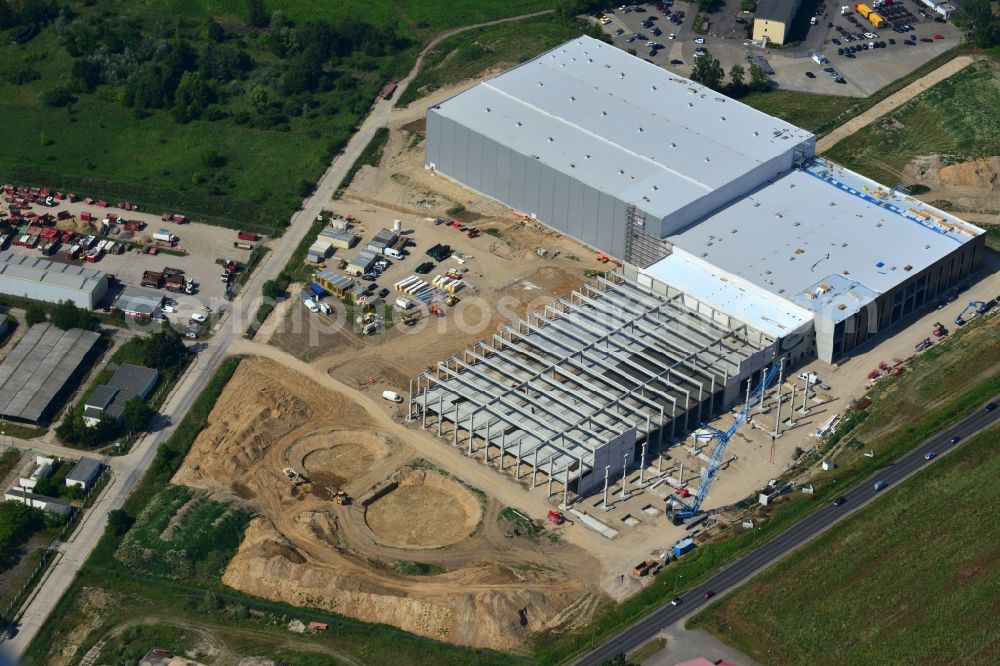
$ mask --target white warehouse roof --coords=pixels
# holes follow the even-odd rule
[[[755,170],[760,166],[790,153],[797,145],[806,144],[807,156],[812,156],[814,135],[592,38],[580,37],[450,99],[435,108],[437,113],[520,153],[535,156],[538,160],[596,189],[629,202],[649,214],[664,217]]]
[[[877,297],[936,262],[984,231],[976,226],[827,161],[817,158],[800,170],[793,171],[668,239],[678,250],[790,302],[835,321],[843,320]],[[654,275],[667,258],[646,271]]]
[[[105,272],[87,267],[55,262],[36,256],[18,254],[10,251],[0,252],[0,275],[17,280],[41,283],[67,289],[92,292],[100,288]]]

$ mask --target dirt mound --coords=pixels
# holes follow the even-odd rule
[[[287,456],[290,466],[303,469],[308,476],[315,480],[322,480],[337,486],[345,485],[368,471],[377,463],[388,457],[395,448],[390,438],[383,434],[365,430],[344,430],[333,429],[326,431],[313,433],[300,440],[288,450]]]
[[[361,425],[365,413],[353,403],[338,400],[326,390],[297,374],[288,371],[272,361],[254,359],[242,362],[216,404],[209,418],[209,424],[198,436],[182,467],[174,477],[174,483],[217,490],[219,484],[237,497],[248,499],[255,495],[254,488],[243,477],[261,463],[273,445],[305,426],[311,430],[331,426],[336,422],[346,425]],[[276,464],[273,473],[280,474],[281,466]]]
[[[958,187],[969,187],[995,189],[1000,185],[1000,157],[989,157],[943,167],[939,171],[940,182],[946,185]]]
[[[324,387],[274,361],[253,358],[244,361],[218,401],[174,481],[240,499],[256,511],[239,550],[226,569],[223,582],[246,593],[298,605],[324,608],[368,622],[390,624],[425,636],[474,646],[507,649],[519,645],[530,632],[545,629],[547,622],[588,588],[560,566],[575,568],[588,554],[560,552],[556,546],[507,544],[492,521],[499,509],[448,475],[423,469],[398,468],[413,455],[408,444],[371,429],[372,417],[347,395]],[[441,567],[446,572],[431,576],[408,576],[395,572],[390,564],[409,559],[400,548],[419,548],[412,559]],[[388,478],[394,488],[378,501],[363,502],[377,480]],[[332,489],[344,489],[357,499],[351,506],[334,503]],[[310,478],[297,484],[283,472],[290,467]]]
[[[459,482],[438,472],[426,470],[402,469],[391,483],[389,492],[381,493],[366,506],[365,522],[380,543],[398,548],[413,549],[438,548],[460,542],[474,532],[482,517],[482,506],[477,496]]]
[[[345,568],[313,563],[298,564],[279,553],[272,555],[265,544],[279,542],[283,539],[266,519],[254,519],[248,528],[244,544],[225,572],[222,582],[244,592],[297,605],[316,607],[371,622],[389,624],[420,635],[470,646],[509,649],[517,647],[532,632],[547,629],[549,619],[586,592],[582,583],[553,577],[540,570],[519,569],[490,565],[435,576],[427,582],[394,585],[391,577],[376,578],[364,575],[361,568]],[[484,584],[484,580],[504,582]]]

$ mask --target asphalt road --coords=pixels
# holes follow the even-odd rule
[[[874,489],[874,483],[878,480],[886,481],[888,487],[880,493],[890,492],[893,487],[915,473],[937,461],[943,454],[958,446],[971,436],[1000,421],[1000,408],[988,413],[981,408],[948,430],[930,438],[896,461],[880,469],[841,494],[847,501],[839,507],[827,504],[774,538],[761,544],[757,548],[707,580],[681,595],[682,603],[674,607],[668,602],[576,661],[579,666],[597,665],[619,653],[625,653],[638,647],[656,636],[662,629],[680,621],[706,604],[703,593],[711,591],[718,595],[733,589],[754,575],[782,559],[791,552],[875,499],[879,494]],[[930,451],[936,452],[938,456],[929,461],[923,457]],[[960,436],[958,443],[951,443],[951,437]]]

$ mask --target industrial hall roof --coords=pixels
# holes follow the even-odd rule
[[[105,276],[105,272],[82,266],[78,266],[50,261],[36,256],[18,254],[4,250],[0,255],[0,275],[11,278],[42,283],[59,287],[87,291],[93,291]]]
[[[814,135],[592,38],[580,37],[439,104],[434,112],[564,173],[596,189],[633,204],[648,214],[665,217],[811,140]]]
[[[0,365],[0,414],[6,418],[33,423],[37,423],[44,418],[50,405],[79,367],[100,337],[98,333],[79,329],[61,330],[48,323],[33,325]]]
[[[755,20],[763,20],[779,22],[789,27],[801,4],[801,0],[761,0],[757,6],[754,16]]]

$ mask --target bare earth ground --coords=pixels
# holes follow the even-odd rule
[[[392,435],[375,432],[365,410],[344,395],[324,389],[302,375],[269,360],[255,359],[243,363],[213,410],[209,427],[200,435],[174,481],[243,500],[262,514],[251,523],[240,549],[223,576],[224,583],[257,596],[324,608],[367,621],[391,624],[421,635],[477,646],[512,649],[530,632],[545,628],[558,612],[585,593],[584,572],[594,566],[587,554],[570,545],[505,538],[496,519],[501,506],[494,498],[481,498],[459,481],[431,469],[411,469],[415,451]],[[410,559],[446,568],[446,574],[413,578],[393,573],[389,565]],[[400,487],[365,507],[365,495],[390,476]],[[310,482],[296,486],[283,474],[285,466],[310,475]],[[331,490],[343,488],[357,501],[349,507],[332,502]],[[344,465],[345,447],[362,454]]]

